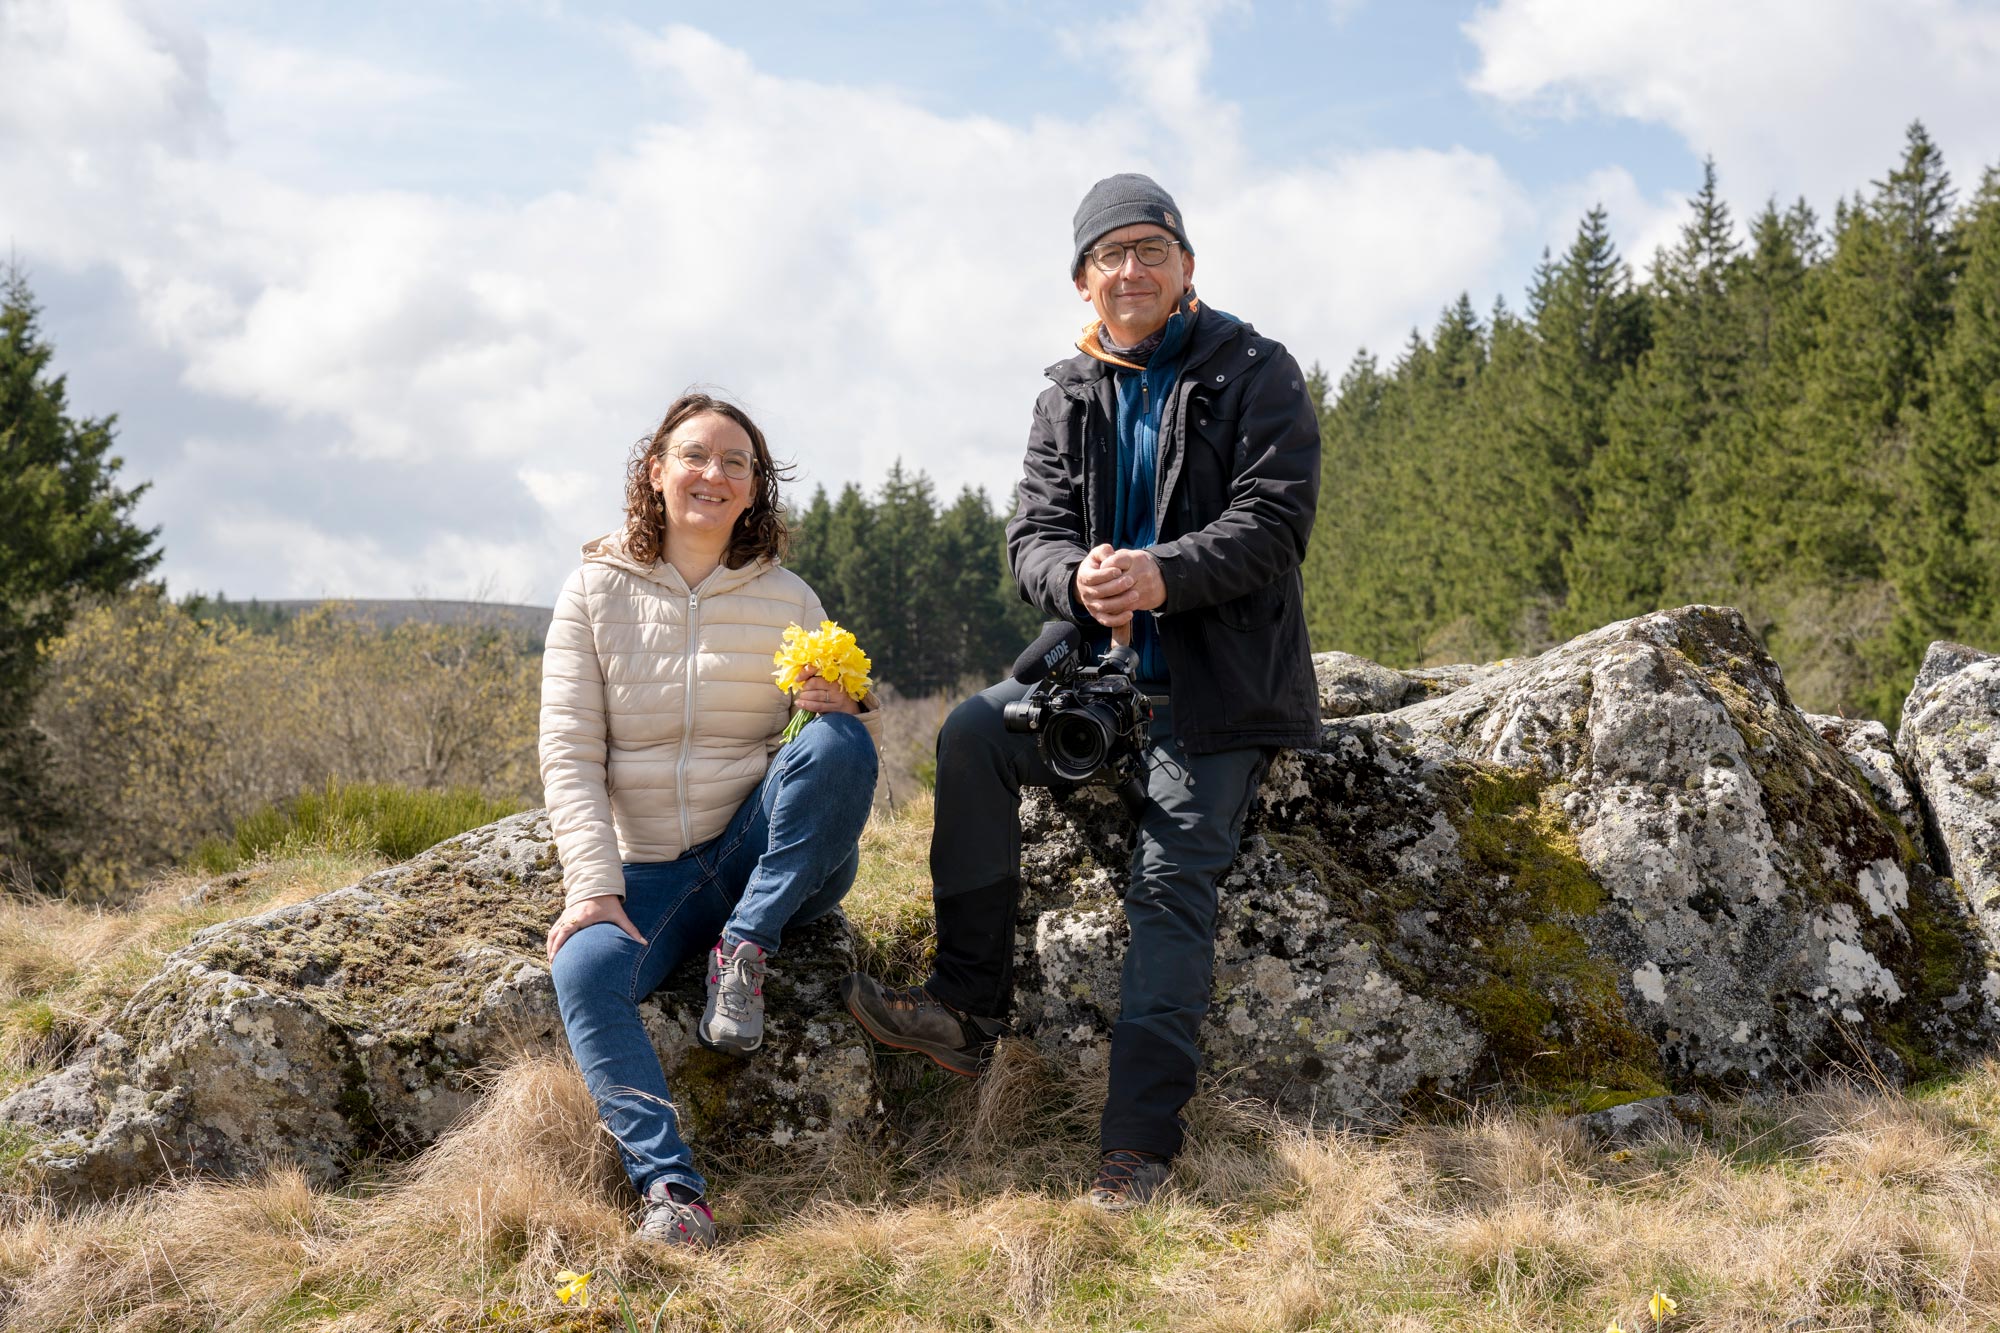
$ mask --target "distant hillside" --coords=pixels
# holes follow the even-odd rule
[[[342,606],[349,619],[366,621],[386,630],[412,620],[445,624],[479,624],[520,630],[540,639],[554,614],[551,607],[470,601],[345,599],[322,598],[266,602],[262,604],[290,616],[333,601]]]
[[[482,625],[517,632],[539,652],[553,612],[549,607],[488,602],[417,599],[353,599],[331,598],[266,600],[205,597],[190,599],[188,609],[202,618],[223,619],[261,629],[274,629],[303,612],[332,603],[344,618],[388,629],[412,621],[452,625]]]

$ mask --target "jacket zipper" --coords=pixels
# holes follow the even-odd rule
[[[677,795],[682,837],[682,854],[691,848],[691,825],[687,789],[687,774],[694,729],[694,705],[699,631],[698,594],[691,590],[688,601],[684,703],[684,729],[677,771]]]

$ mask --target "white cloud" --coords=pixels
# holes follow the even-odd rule
[[[1608,5],[1590,0],[1496,0],[1463,25],[1481,56],[1470,86],[1505,102],[1564,116],[1592,112],[1665,125],[1697,152],[1716,156],[1724,188],[1754,207],[1772,192],[1783,200],[1803,194],[1821,209],[1883,175],[1898,160],[1903,130],[1912,119],[1923,120],[1964,182],[2000,159],[2000,116],[1995,115],[1994,72],[2000,65],[2000,10],[1973,0],[1640,0]]]
[[[1065,277],[1073,206],[1090,181],[1113,170],[1152,170],[1188,213],[1204,296],[1337,371],[1361,344],[1390,348],[1461,289],[1492,290],[1538,213],[1492,158],[1465,150],[1375,150],[1275,168],[1252,162],[1234,109],[1207,89],[1208,25],[1234,5],[1176,0],[1163,22],[1114,19],[1080,38],[1079,51],[1119,53],[1105,110],[1020,124],[933,112],[894,91],[780,77],[690,26],[621,34],[632,72],[672,93],[673,117],[641,126],[562,187],[518,201],[347,187],[270,166],[312,119],[353,93],[419,105],[445,91],[425,74],[222,40],[212,77],[203,40],[135,8],[88,0],[94,24],[67,23],[43,0],[0,0],[0,30],[79,78],[108,67],[129,75],[121,96],[75,122],[46,120],[0,81],[0,178],[37,183],[26,195],[0,194],[0,228],[34,261],[120,272],[146,334],[178,360],[190,391],[265,411],[281,428],[223,449],[173,441],[155,500],[176,584],[272,595],[390,595],[500,585],[551,596],[581,540],[615,521],[625,451],[686,384],[718,383],[742,399],[807,481],[877,483],[894,458],[929,472],[948,496],[963,482],[1009,488],[1042,367],[1062,356],[1086,312]],[[95,185],[63,169],[66,154],[95,154],[106,143],[127,145]],[[251,68],[263,55],[298,73],[299,97]]]

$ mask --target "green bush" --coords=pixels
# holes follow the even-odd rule
[[[264,807],[237,822],[231,839],[206,839],[189,859],[192,868],[211,873],[223,873],[265,854],[321,849],[372,852],[397,860],[407,859],[443,840],[525,809],[521,802],[489,797],[472,788],[426,789],[372,783],[328,784],[323,790],[308,791],[290,801]]]

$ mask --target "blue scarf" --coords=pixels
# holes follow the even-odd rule
[[[1111,366],[1117,390],[1117,465],[1112,542],[1118,549],[1146,549],[1157,541],[1158,442],[1164,404],[1179,374],[1182,355],[1196,317],[1186,297],[1160,332],[1131,349],[1120,349],[1105,340],[1105,351],[1144,366],[1140,371]],[[1133,646],[1138,655],[1139,678],[1163,683],[1169,676],[1153,613],[1137,612],[1133,620]]]

